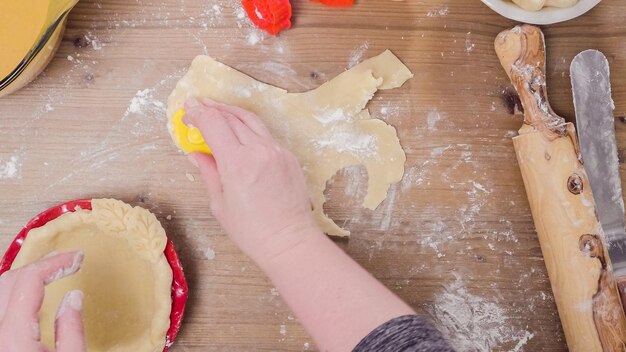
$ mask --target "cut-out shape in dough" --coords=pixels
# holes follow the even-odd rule
[[[194,59],[188,72],[178,83],[168,99],[168,127],[172,133],[172,117],[175,111],[182,108],[186,99],[191,97],[200,98],[207,97],[220,102],[238,106],[254,112],[261,117],[276,138],[297,156],[306,175],[314,216],[325,233],[336,236],[348,236],[349,232],[341,228],[325,215],[323,210],[325,183],[338,171],[348,166],[364,165],[368,173],[368,190],[363,203],[364,208],[374,209],[384,200],[390,185],[401,180],[404,172],[405,155],[399,142],[395,128],[380,120],[371,118],[365,106],[378,89],[390,89],[398,87],[414,75],[388,50],[378,56],[368,59],[313,90],[302,93],[289,93],[284,90],[258,81],[207,56],[199,56]]]
[[[579,0],[511,0],[516,4],[523,9],[530,11],[539,11],[545,7],[553,7],[564,8],[571,7],[577,4]]]
[[[81,270],[76,274],[47,285],[44,302],[40,313],[42,342],[52,351],[54,346],[54,318],[61,299],[69,290],[78,289],[84,291],[84,320],[87,345],[90,352],[136,352],[162,352],[166,341],[166,334],[170,324],[172,271],[163,252],[167,241],[165,232],[155,216],[147,210],[140,207],[133,207],[120,201],[111,199],[93,199],[91,211],[78,209],[63,215],[41,227],[30,230],[21,249],[12,265],[12,269],[31,263],[52,252],[83,251],[85,255]]]

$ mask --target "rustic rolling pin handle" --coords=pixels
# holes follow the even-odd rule
[[[524,109],[524,121],[527,126],[532,126],[531,130],[538,130],[544,133],[550,140],[572,133],[568,130],[567,123],[552,110],[547,98],[545,70],[546,66],[545,55],[545,44],[543,34],[537,27],[526,25],[521,25],[510,30],[501,32],[497,37],[495,41],[496,52],[504,68],[519,96]],[[525,133],[524,128],[519,133]]]
[[[626,333],[626,322],[617,285],[610,271],[610,260],[607,254],[603,233],[593,233],[600,230],[586,173],[581,162],[574,126],[555,113],[548,104],[545,73],[545,44],[543,34],[539,28],[527,24],[500,33],[495,41],[495,49],[501,63],[517,92],[524,108],[524,124],[513,140],[542,252],[567,342],[570,351],[625,351]]]

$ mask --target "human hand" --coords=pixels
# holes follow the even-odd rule
[[[47,351],[40,340],[39,311],[43,302],[45,285],[73,274],[79,270],[83,259],[83,252],[69,252],[50,256],[21,268],[9,271],[0,276],[0,351],[7,352]],[[58,309],[55,322],[56,336],[56,352],[86,352],[83,329],[82,316],[82,308],[83,294],[79,291],[70,291],[63,299]]]
[[[186,101],[184,123],[198,128],[212,151],[213,155],[194,153],[190,155],[192,162],[198,166],[209,193],[211,209],[214,215],[229,235],[240,247],[244,252],[258,262],[273,257],[304,240],[310,233],[321,234],[312,216],[311,207],[304,175],[295,156],[276,142],[258,116],[241,108],[220,104],[205,98],[202,102],[193,99]]]

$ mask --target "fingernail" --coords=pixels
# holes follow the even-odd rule
[[[59,306],[56,316],[57,320],[61,316],[65,314],[69,310],[82,311],[83,305],[84,295],[82,291],[78,290],[72,290],[65,295]]]
[[[70,275],[74,274],[79,271],[79,270],[84,258],[84,254],[82,251],[78,251],[74,256],[72,264],[69,268],[64,268],[57,271],[53,273],[48,277],[44,281],[46,285],[50,283]]]
[[[191,155],[187,155],[187,157],[190,162],[194,167],[199,168],[199,166],[197,160]]]

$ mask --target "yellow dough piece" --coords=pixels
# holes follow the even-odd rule
[[[88,352],[159,352],[163,350],[170,322],[172,271],[163,253],[167,240],[165,232],[156,217],[146,209],[131,206],[118,200],[108,199],[93,199],[91,211],[83,210],[67,213],[41,227],[30,231],[11,269],[18,268],[35,261],[51,252],[82,251],[86,254],[81,270],[76,274],[52,283],[46,287],[46,294],[40,314],[42,341],[51,351],[54,347],[54,319],[61,300],[69,290],[78,289],[84,291],[84,320]]]
[[[207,56],[199,56],[194,59],[188,72],[178,83],[168,99],[168,127],[171,134],[173,130],[172,120],[175,112],[183,107],[185,100],[191,97],[200,98],[208,97],[216,101],[241,107],[254,112],[261,117],[276,138],[297,156],[306,175],[314,216],[325,233],[336,236],[348,236],[349,232],[339,227],[323,213],[323,205],[326,200],[324,194],[327,181],[340,170],[348,166],[364,165],[368,173],[368,191],[363,203],[364,208],[375,209],[385,198],[390,185],[402,179],[406,157],[398,139],[395,128],[380,120],[371,118],[365,106],[378,89],[390,89],[398,87],[414,75],[388,50],[379,55],[364,61],[313,90],[302,93],[289,93],[284,90],[258,81]]]
[[[579,0],[511,0],[520,7],[526,10],[531,11],[539,11],[545,7],[557,7],[562,8],[571,7],[577,4]]]

